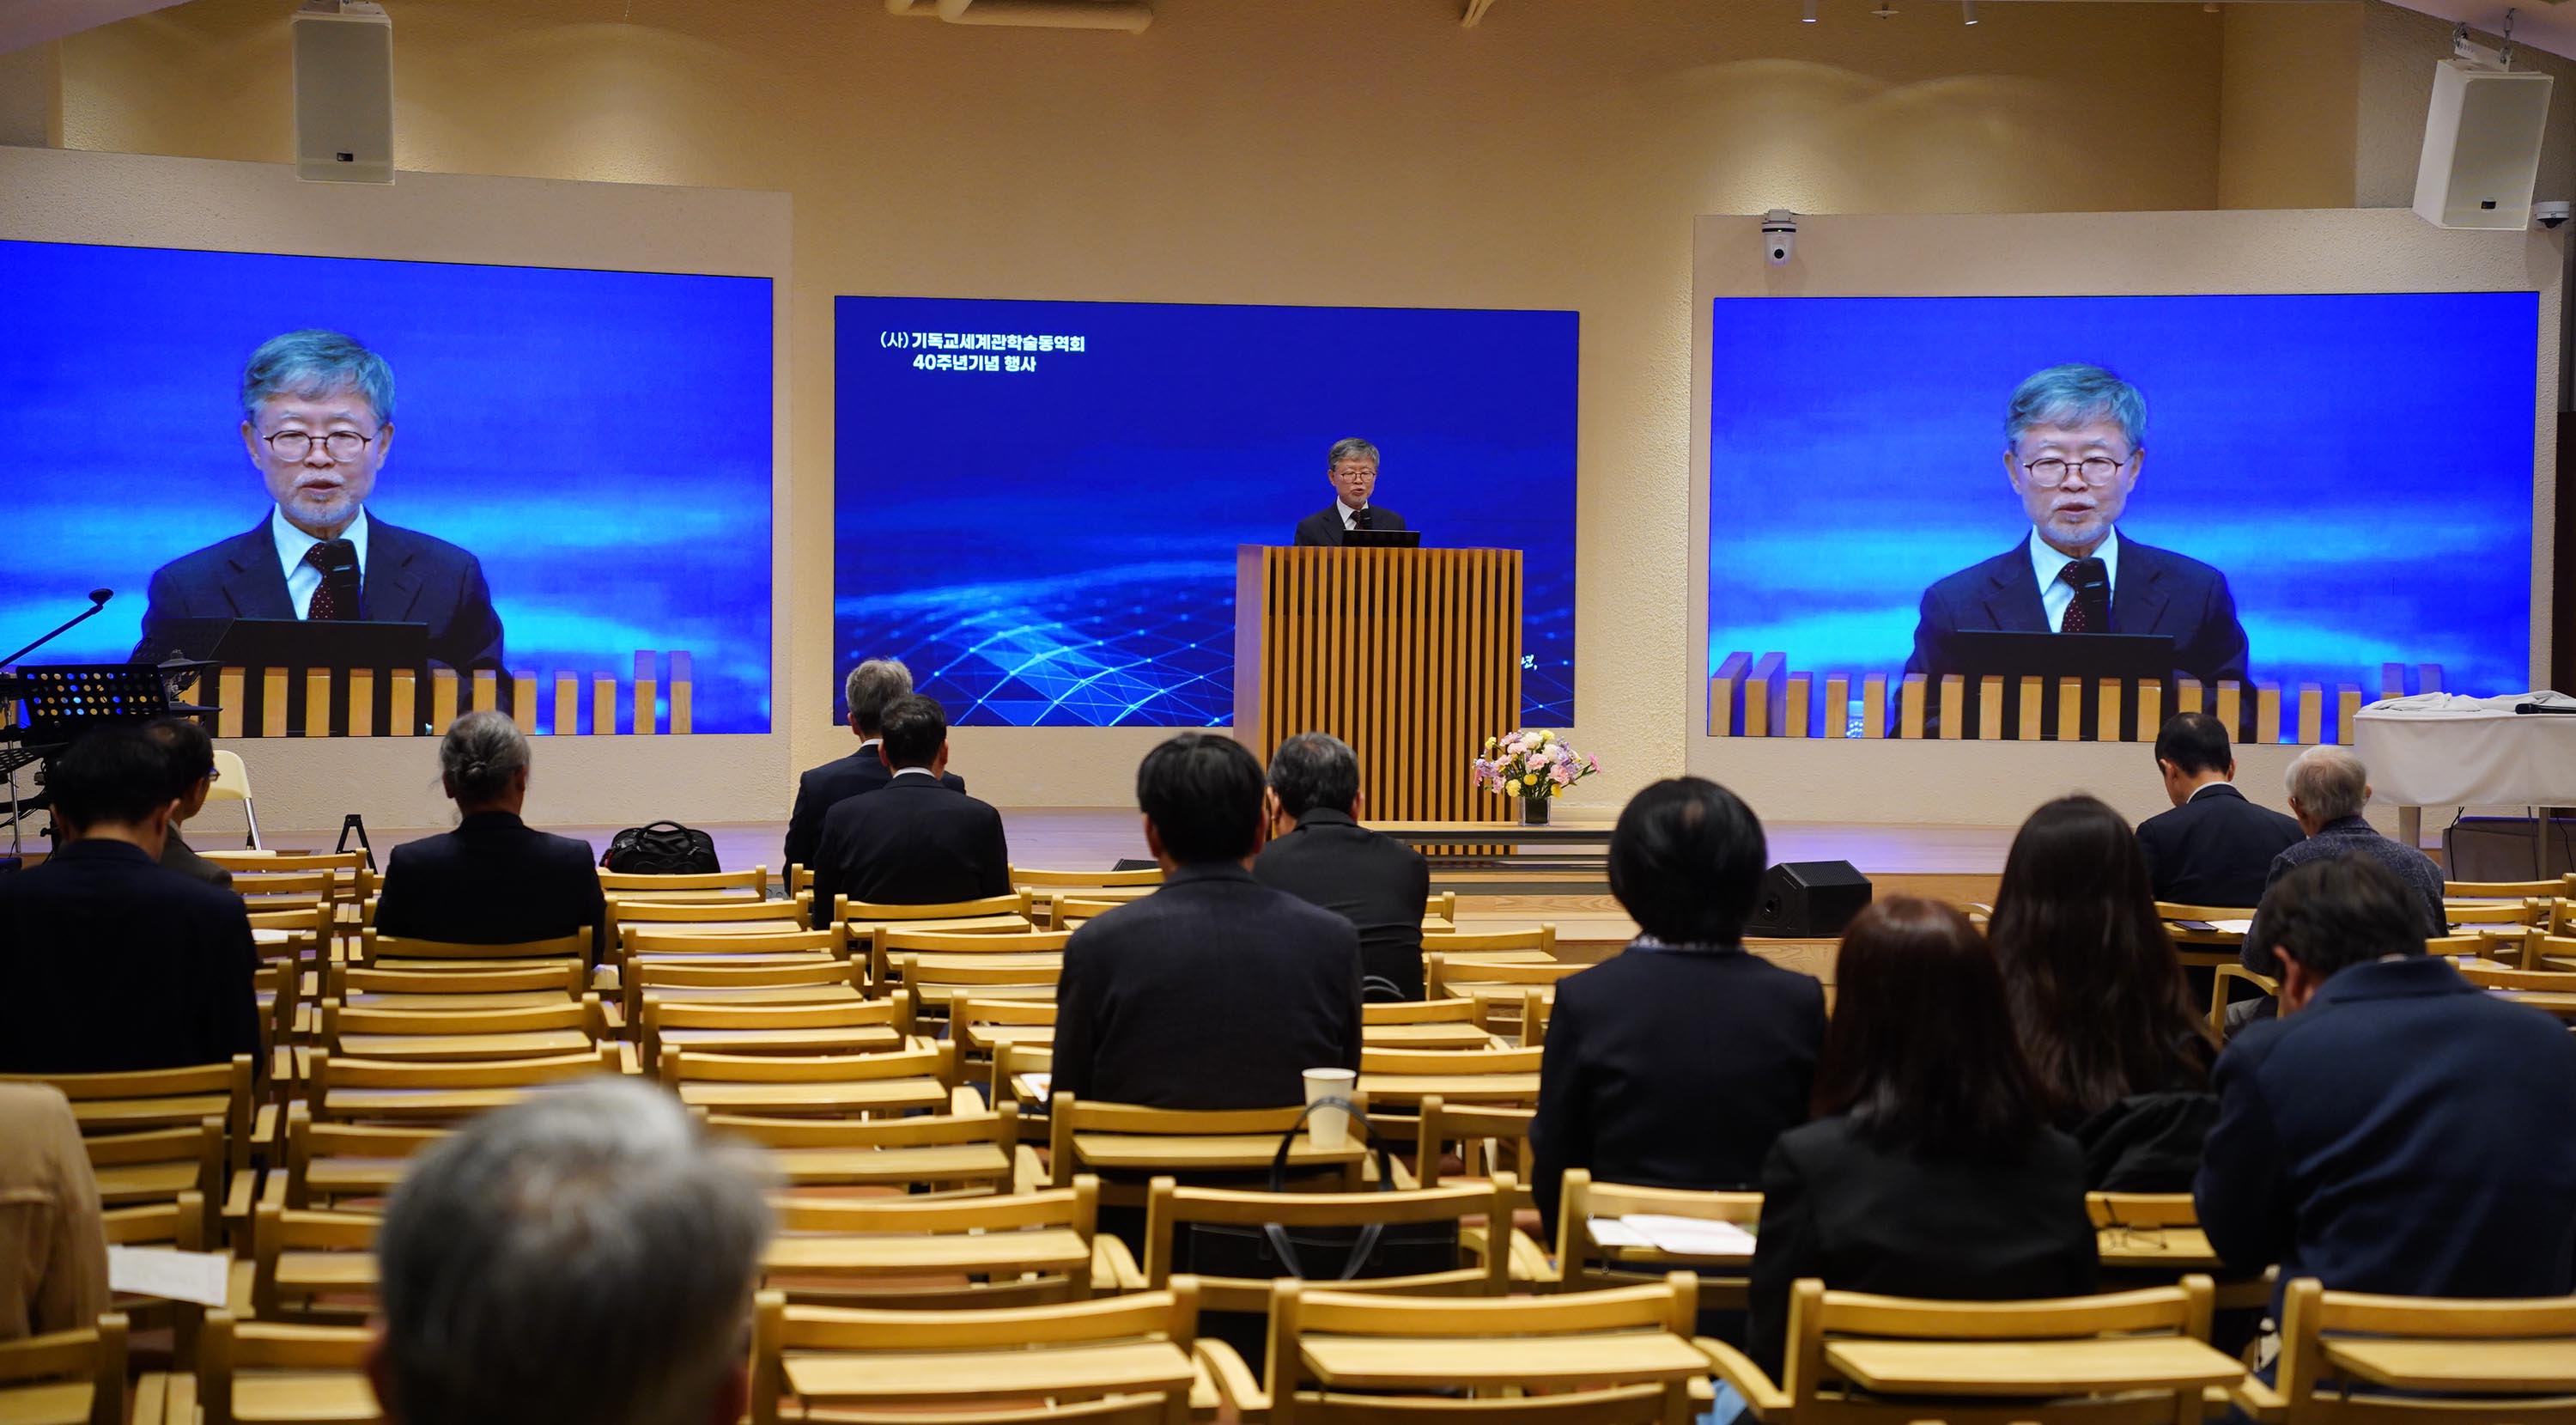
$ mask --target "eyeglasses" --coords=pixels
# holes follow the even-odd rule
[[[299,462],[308,458],[317,438],[306,432],[289,430],[272,434],[263,438],[278,459],[288,462]],[[371,444],[374,437],[346,430],[331,432],[319,439],[332,460],[344,462],[355,459]]]
[[[2078,469],[2086,485],[2105,486],[2135,457],[2131,456],[2115,459],[2104,456],[2096,456],[2073,462],[2053,457],[2030,461],[2017,461],[2027,476],[2046,485],[2061,484],[2070,468]]]
[[[1377,468],[1373,466],[1336,466],[1330,468],[1329,474],[1335,478],[1355,478],[1363,476],[1374,477]]]

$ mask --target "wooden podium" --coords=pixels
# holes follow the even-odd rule
[[[1373,821],[1504,821],[1513,803],[1474,788],[1469,769],[1485,738],[1517,728],[1521,696],[1522,556],[1518,550],[1239,546],[1236,614],[1235,731],[1265,763],[1283,740],[1303,731],[1327,731],[1350,743],[1359,756],[1367,817]]]

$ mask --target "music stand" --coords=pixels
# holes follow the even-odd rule
[[[0,741],[19,745],[0,749],[0,772],[8,781],[12,860],[21,849],[20,822],[24,815],[50,803],[46,795],[23,800],[17,795],[16,774],[23,766],[44,761],[94,726],[147,722],[173,711],[159,669],[149,665],[115,664],[20,667],[13,676],[0,680],[0,700],[22,705],[24,717],[16,726],[0,729]]]

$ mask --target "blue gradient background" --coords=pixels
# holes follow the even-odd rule
[[[386,357],[396,377],[396,439],[368,506],[373,516],[458,543],[481,558],[503,623],[511,669],[630,675],[635,650],[692,652],[697,732],[769,732],[771,675],[772,299],[769,279],[437,264],[0,241],[0,469],[7,470],[11,557],[0,571],[0,648],[13,647],[76,612],[93,585],[116,588],[114,603],[30,661],[122,661],[138,638],[149,574],[166,561],[262,522],[272,506],[238,439],[240,366],[261,340],[303,326],[345,329]]]
[[[2003,410],[2015,385],[2034,370],[2068,360],[2104,363],[2140,387],[2148,403],[2147,458],[2118,529],[2124,536],[2212,563],[2230,578],[2258,680],[2359,682],[2375,696],[2382,661],[2442,664],[2447,689],[2489,696],[2528,687],[2536,293],[2006,298],[1719,299],[1713,303],[1708,654],[1711,671],[1732,651],[1784,651],[1792,669],[1898,673],[1907,657],[1924,586],[2028,538],[2030,526],[2001,469]]]
[[[1524,721],[1538,726],[1572,724],[1578,319],[1574,312],[1026,302],[841,296],[837,301],[836,669],[868,656],[899,656],[957,724],[1215,726],[1231,723],[1236,545],[1291,542],[1297,520],[1330,504],[1324,457],[1334,439],[1361,434],[1384,451],[1377,496],[1434,545],[1525,550]],[[1085,352],[1039,354],[1035,373],[915,371],[916,351],[880,345],[881,331],[1083,335]]]

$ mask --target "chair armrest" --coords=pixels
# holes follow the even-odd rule
[[[249,1248],[248,1231],[255,1203],[263,1198],[262,1170],[257,1168],[242,1168],[233,1173],[219,1214],[227,1238],[241,1251]],[[277,1175],[281,1182],[281,1192],[283,1173]]]
[[[2286,1419],[2286,1400],[2275,1387],[2249,1372],[2241,1382],[2223,1392],[2245,1414],[2259,1421],[2276,1422]],[[2212,1390],[2213,1404],[2223,1403],[2220,1390]]]
[[[1229,1344],[1201,1337],[1193,1345],[1194,1363],[1214,1390],[1218,1402],[1232,1410],[1239,1419],[1252,1422],[1265,1419],[1271,1406],[1270,1396],[1261,1387],[1239,1354]],[[1192,1394],[1193,1409],[1199,1405],[1199,1388],[1194,1386]]]
[[[1147,1288],[1147,1280],[1131,1252],[1121,1239],[1106,1233],[1099,1233],[1093,1239],[1092,1286],[1095,1293],[1122,1293],[1142,1291]]]
[[[1527,1233],[1516,1228],[1512,1231],[1510,1245],[1510,1275],[1512,1280],[1552,1288],[1562,1284],[1561,1274],[1544,1247]]]
[[[1047,1190],[1052,1182],[1050,1172],[1032,1145],[1017,1144],[1014,1153],[1014,1178],[1013,1191],[1017,1193],[1029,1193]]]
[[[617,1044],[619,1071],[622,1076],[645,1077],[645,1068],[641,1056],[641,1045],[633,1040],[618,1040]]]
[[[167,1418],[168,1389],[171,1372],[146,1372],[137,1379],[131,1393],[133,1408],[133,1425],[163,1425]]]
[[[991,1111],[980,1092],[969,1084],[960,1084],[951,1089],[949,1112],[954,1115],[980,1115]]]
[[[1734,1346],[1707,1338],[1699,1338],[1693,1343],[1710,1361],[1718,1379],[1734,1388],[1757,1417],[1766,1417],[1773,1412],[1788,1412],[1792,1405],[1791,1397],[1770,1379],[1764,1371]]]
[[[262,1149],[273,1148],[281,1141],[279,1129],[281,1108],[276,1103],[260,1105],[255,1109],[249,1147]]]

